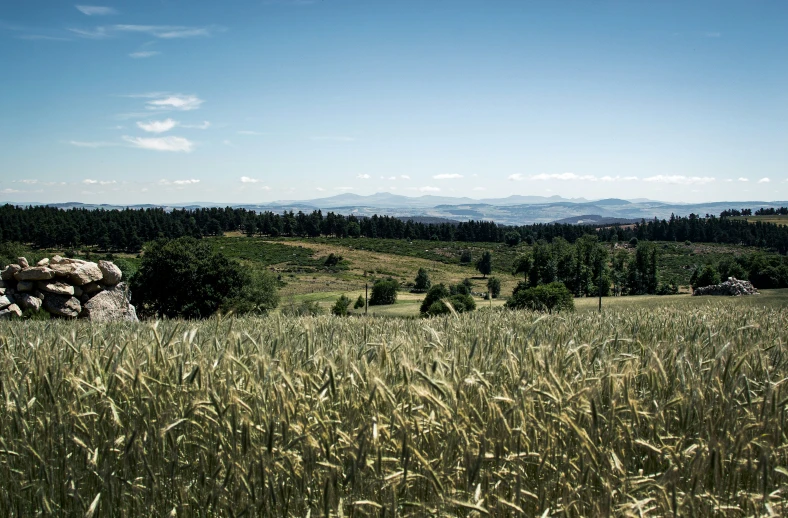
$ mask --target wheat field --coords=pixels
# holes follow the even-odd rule
[[[788,412],[788,309],[742,306],[726,299],[691,309],[615,310],[546,316],[490,310],[429,320],[337,317],[213,319],[208,321],[93,325],[81,322],[0,323],[0,514],[4,516],[485,516],[784,516],[788,511],[788,441],[785,423]]]

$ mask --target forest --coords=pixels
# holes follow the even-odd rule
[[[170,211],[159,208],[113,210],[63,209],[45,206],[20,207],[7,204],[0,208],[0,241],[24,242],[38,248],[95,246],[102,250],[138,252],[145,242],[160,238],[217,236],[227,232],[242,232],[249,236],[328,237],[357,237],[517,244],[521,241],[531,243],[541,240],[550,242],[558,236],[571,243],[585,235],[596,235],[600,241],[627,241],[633,238],[651,241],[684,241],[732,244],[772,249],[782,254],[788,253],[788,227],[766,222],[750,222],[723,216],[690,214],[686,217],[673,216],[668,219],[642,220],[634,225],[615,225],[599,228],[591,226],[564,224],[536,224],[517,226],[503,226],[491,221],[470,221],[456,223],[426,224],[389,216],[356,217],[317,210],[310,213],[288,211],[281,214],[270,212],[257,213],[241,208],[203,208],[194,210],[178,209]]]

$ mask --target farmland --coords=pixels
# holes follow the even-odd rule
[[[94,325],[62,321],[0,324],[0,396],[0,512],[3,516],[64,515],[283,516],[652,515],[785,515],[788,478],[788,439],[785,434],[788,322],[786,306],[751,300],[705,298],[691,307],[671,303],[638,309],[625,306],[557,315],[490,311],[424,320],[404,319],[267,316],[260,318]]]

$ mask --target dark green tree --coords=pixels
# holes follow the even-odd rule
[[[518,245],[521,241],[521,237],[519,233],[514,231],[510,231],[505,234],[504,240],[507,245],[511,247]]]
[[[369,306],[382,305],[390,305],[396,303],[397,295],[399,284],[396,280],[390,278],[384,280],[382,279],[375,282],[372,288],[372,292],[369,301]]]
[[[707,264],[697,275],[692,282],[692,286],[693,290],[702,287],[720,284],[720,277],[719,273],[713,265]]]
[[[430,289],[431,283],[428,273],[425,268],[420,268],[417,273],[414,286],[414,291],[419,292],[425,292]]]
[[[351,303],[351,300],[343,294],[336,301],[331,311],[333,315],[338,316],[348,316],[348,309]]]
[[[365,300],[363,296],[359,294],[359,296],[354,304],[354,309],[360,309],[365,307]]]
[[[505,307],[512,309],[528,309],[534,311],[545,311],[549,313],[574,310],[574,302],[572,294],[563,283],[558,282],[531,287],[526,283],[520,282],[513,292],[512,297],[507,300]]]
[[[501,284],[500,280],[496,277],[490,277],[488,280],[487,285],[489,297],[494,299],[499,297],[501,289]]]
[[[476,265],[476,269],[485,277],[492,272],[492,257],[490,251],[484,251],[482,257],[477,261]]]

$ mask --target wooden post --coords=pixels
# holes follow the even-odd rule
[[[367,315],[368,311],[368,283],[365,283],[365,315]]]

